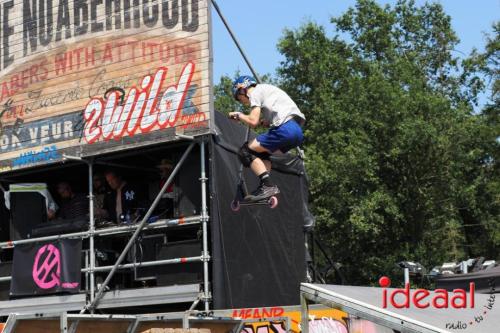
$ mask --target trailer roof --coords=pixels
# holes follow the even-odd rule
[[[395,308],[389,301],[386,308],[382,308],[383,288],[352,286],[327,285],[301,283],[301,294],[308,300],[330,306],[390,328],[404,332],[445,332],[488,333],[499,332],[500,305],[495,303],[495,295],[483,294],[475,294],[475,308],[457,309],[452,308],[442,309],[437,309],[431,306],[424,309],[418,308],[411,304],[409,308]],[[430,291],[429,299],[436,295],[436,291]],[[388,295],[396,289],[387,288]],[[414,294],[417,290],[411,289],[410,294]],[[454,293],[447,293],[451,297]],[[467,293],[468,299],[471,294]]]

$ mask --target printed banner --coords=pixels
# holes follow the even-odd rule
[[[63,239],[57,241],[49,242],[42,244],[27,244],[17,245],[14,249],[14,254],[10,292],[11,296],[25,296],[57,293],[61,292],[74,293],[78,293],[80,289],[81,279],[80,267],[81,263],[81,255],[82,243],[81,239]]]
[[[2,0],[0,9],[2,21],[0,27],[0,172],[61,160],[63,153],[86,156],[173,140],[176,133],[195,135],[208,133],[210,128],[211,64],[209,33],[209,9],[207,0],[120,0],[98,1],[76,0]]]

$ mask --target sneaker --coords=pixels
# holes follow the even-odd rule
[[[268,186],[261,184],[256,190],[249,195],[245,197],[245,200],[252,201],[257,201],[266,199],[279,193],[280,193],[279,189],[276,185],[270,186]]]

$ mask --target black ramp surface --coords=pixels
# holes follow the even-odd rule
[[[211,192],[212,200],[211,209],[213,294],[215,309],[299,304],[299,288],[305,277],[304,225],[309,214],[306,203],[307,197],[307,188],[302,163],[292,163],[285,172],[273,171],[271,176],[280,188],[279,205],[274,210],[264,205],[243,207],[237,212],[233,212],[229,206],[234,198],[238,177],[239,161],[236,154],[237,149],[242,145],[245,137],[245,127],[238,125],[221,114],[216,112],[215,119],[217,134],[211,147],[212,156],[210,168],[211,176]],[[257,178],[248,170],[244,170],[250,191],[257,187]]]

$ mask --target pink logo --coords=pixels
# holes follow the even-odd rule
[[[60,286],[66,289],[74,289],[79,287],[79,282],[65,282],[61,283],[61,255],[59,249],[55,246],[51,244],[46,244],[39,249],[35,257],[32,273],[33,279],[36,285],[42,289],[50,289],[56,286]]]
[[[35,258],[32,272],[32,276],[36,285],[43,289],[48,289],[52,288],[57,285],[60,285],[60,251],[56,247],[51,244],[48,244],[41,247],[38,251]],[[43,260],[40,259],[44,256]]]

